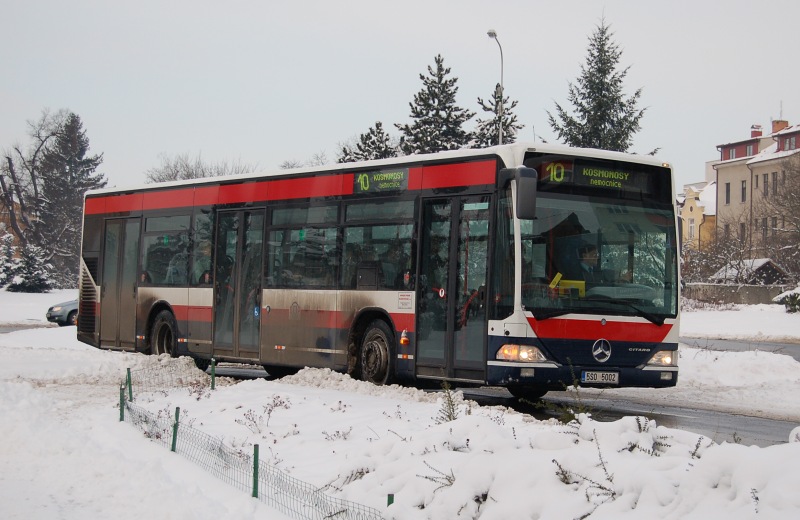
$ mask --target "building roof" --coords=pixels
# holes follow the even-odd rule
[[[716,215],[717,194],[716,191],[716,181],[709,183],[700,191],[697,203],[698,207],[703,207],[703,215]]]
[[[740,266],[733,266],[729,265],[722,268],[709,278],[712,280],[720,282],[727,281],[736,281],[740,279],[750,279],[758,271],[766,266],[770,267],[781,274],[786,274],[784,270],[769,258],[760,258],[758,259],[748,259],[742,260]]]

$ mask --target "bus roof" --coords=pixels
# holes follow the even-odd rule
[[[122,187],[112,187],[87,191],[86,196],[120,193],[124,193],[185,186],[193,186],[259,179],[340,172],[392,166],[409,166],[421,163],[476,159],[491,156],[499,157],[506,167],[521,166],[526,153],[530,152],[575,155],[600,159],[623,161],[662,166],[667,164],[652,156],[645,156],[605,150],[585,148],[578,148],[555,144],[527,142],[509,144],[477,149],[464,149],[375,160],[343,163],[334,163],[328,165],[249,173],[226,176],[208,177],[193,179],[134,185]]]

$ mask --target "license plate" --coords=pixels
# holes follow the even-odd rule
[[[586,371],[582,371],[581,376],[581,383],[598,384],[619,384],[617,372],[608,372]]]

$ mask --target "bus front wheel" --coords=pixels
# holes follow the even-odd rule
[[[157,314],[152,326],[150,338],[150,352],[152,355],[169,354],[171,357],[175,355],[177,343],[177,326],[176,321],[172,313],[167,310],[163,310]]]
[[[361,378],[377,385],[383,385],[391,383],[393,376],[394,364],[393,355],[394,335],[388,325],[383,320],[374,320],[368,326],[362,340],[360,352],[361,370]]]

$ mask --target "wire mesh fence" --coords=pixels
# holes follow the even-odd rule
[[[258,459],[257,445],[252,454],[226,445],[222,441],[186,424],[181,424],[178,415],[172,417],[166,409],[154,414],[133,402],[138,395],[200,385],[207,389],[210,382],[210,377],[189,365],[172,364],[128,372],[125,383],[120,390],[121,419],[138,428],[148,438],[186,458],[221,480],[253,496],[290,517],[300,520],[377,520],[383,518],[379,511],[367,506],[327,495],[312,485],[295,478],[285,472]]]

